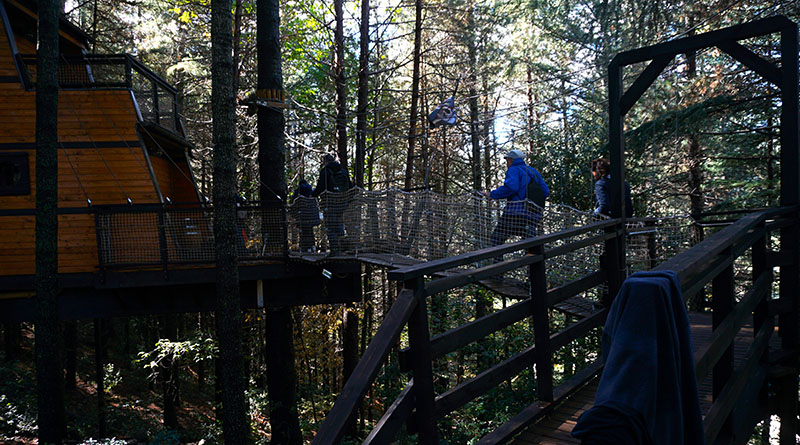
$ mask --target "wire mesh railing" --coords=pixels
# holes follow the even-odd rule
[[[130,89],[134,94],[139,112],[145,122],[155,123],[175,133],[182,134],[179,122],[177,104],[177,91],[162,78],[156,74],[135,58],[126,54],[86,54],[82,55],[60,55],[58,71],[59,86],[63,89],[95,89],[99,88],[118,89]],[[25,87],[29,89],[35,88],[37,73],[36,55],[17,55]]]
[[[247,204],[237,207],[237,247],[240,260],[244,261],[271,258],[293,252],[299,255],[324,253],[331,256],[362,257],[384,255],[391,261],[403,257],[411,261],[429,261],[458,255],[522,238],[559,232],[587,225],[603,217],[555,203],[540,209],[530,202],[507,203],[487,199],[477,194],[443,195],[429,191],[405,192],[398,190],[368,191],[356,188],[344,193],[323,193],[320,198],[298,197],[286,207],[277,202],[264,208],[257,204]],[[95,208],[100,267],[185,264],[215,261],[215,246],[213,232],[214,209],[210,206],[173,204],[167,205],[100,206]],[[629,272],[650,269],[693,245],[693,220],[687,216],[633,219],[628,222],[627,267]],[[557,286],[599,270],[604,245],[595,243],[576,249],[548,263],[548,276],[552,286]],[[556,243],[571,243],[600,234],[588,232],[579,236],[560,240]],[[500,259],[493,259],[469,267],[479,267]]]
[[[196,204],[168,206],[152,205],[95,207],[95,217],[98,245],[98,257],[101,268],[111,267],[188,265],[199,263],[210,263],[215,261],[214,210],[211,206],[200,206]],[[284,207],[279,205],[248,205],[237,207],[236,224],[236,244],[239,260],[243,262],[284,257],[287,253],[285,224],[286,218]]]
[[[319,199],[299,196],[290,203],[288,227],[290,250],[301,252],[327,252],[351,256],[378,254],[402,255],[421,261],[429,261],[465,253],[500,244],[512,239],[559,232],[572,228],[584,226],[603,217],[561,204],[554,204],[541,208],[530,202],[510,202],[490,200],[478,194],[444,195],[429,191],[406,192],[396,189],[370,191],[354,188],[344,193],[323,192]],[[693,245],[692,220],[688,215],[671,217],[632,219],[628,224],[628,267],[630,271],[649,269]],[[564,257],[560,262],[549,267],[564,280],[585,275],[589,270],[598,270],[602,246],[589,246]],[[570,239],[559,242],[578,241]]]

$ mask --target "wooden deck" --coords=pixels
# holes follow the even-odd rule
[[[571,432],[581,414],[593,406],[595,394],[599,383],[599,377],[595,379],[555,408],[551,413],[540,420],[510,442],[511,444],[520,445],[545,444],[549,445],[560,444],[580,444],[580,441],[571,436]],[[691,327],[693,352],[708,343],[711,332],[711,314],[689,313]],[[752,326],[747,325],[741,329],[734,343],[734,355],[736,364],[740,362],[752,341],[753,335]],[[711,377],[699,385],[699,391],[701,410],[705,415],[711,407],[712,401]],[[771,350],[778,347],[777,330],[771,340]]]

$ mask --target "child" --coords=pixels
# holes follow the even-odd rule
[[[321,223],[319,208],[317,204],[316,198],[311,197],[312,187],[303,179],[301,179],[298,186],[293,195],[290,211],[296,222],[300,230],[300,248],[301,252],[312,252],[316,250],[314,233],[313,228]]]

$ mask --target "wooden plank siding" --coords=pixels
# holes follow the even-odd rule
[[[0,77],[19,77],[13,60],[13,56],[10,43],[5,25],[2,19],[0,19]]]
[[[163,157],[151,155],[150,158],[154,173],[158,184],[164,197],[169,197],[172,201],[177,203],[184,202],[198,202],[198,197],[194,185],[191,180],[192,176],[187,166],[184,158],[176,159],[167,159]]]
[[[87,198],[95,205],[126,203],[129,197],[134,203],[158,203],[159,199],[135,127],[137,119],[130,93],[126,90],[66,90],[59,93],[59,140],[63,144],[58,153],[59,195],[59,207],[87,207]],[[24,90],[20,84],[5,83],[0,85],[0,144],[3,152],[26,152],[28,156],[31,193],[27,196],[0,196],[0,209],[33,209],[35,205],[35,150],[31,147],[35,142],[35,93]],[[98,265],[97,242],[93,215],[60,215],[59,220],[59,273],[95,272]],[[26,275],[34,273],[34,216],[2,216],[0,222],[0,275]],[[156,233],[155,222],[151,231]]]
[[[59,215],[58,246],[59,251],[58,262],[58,273],[68,273],[91,272],[96,271],[97,261],[96,236],[94,226],[94,216],[88,215]],[[35,273],[35,253],[34,216],[30,215],[23,216],[0,216],[0,275],[30,275]]]

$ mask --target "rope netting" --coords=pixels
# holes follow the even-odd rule
[[[476,194],[444,195],[426,191],[408,193],[399,190],[367,191],[355,188],[345,193],[325,193],[319,198],[297,197],[285,210],[278,205],[271,209],[249,204],[237,208],[237,247],[240,260],[245,261],[284,255],[286,248],[297,254],[318,257],[324,253],[358,258],[399,266],[449,257],[524,238],[585,226],[603,217],[560,204],[555,204],[540,208],[529,202],[513,202],[495,201]],[[105,210],[98,208],[96,218],[100,262],[102,266],[212,262],[215,258],[212,207],[147,207],[127,206]],[[687,216],[633,219],[628,223],[627,254],[629,272],[648,269],[693,246],[693,220]],[[599,270],[603,244],[596,243],[547,260],[547,270],[551,286],[557,286]],[[549,248],[599,235],[598,230],[548,244]],[[522,287],[527,280],[524,269],[507,273],[504,278],[508,281],[518,280]],[[463,267],[480,267],[502,259],[495,258]]]
[[[362,257],[378,254],[407,257],[420,261],[429,261],[465,253],[525,237],[553,233],[586,225],[604,217],[557,203],[541,208],[530,202],[510,202],[491,200],[477,194],[445,195],[429,191],[405,192],[396,189],[370,191],[354,188],[344,193],[324,192],[319,199],[299,196],[291,203],[288,214],[289,250],[303,253],[328,251],[334,254]],[[650,268],[693,245],[692,220],[688,215],[659,218],[634,219],[628,225],[628,267],[631,272]],[[599,259],[603,248],[602,244],[582,248],[548,262],[548,274],[556,281],[567,282],[599,269]],[[573,239],[561,240],[558,244],[571,242],[599,234],[587,233]]]

